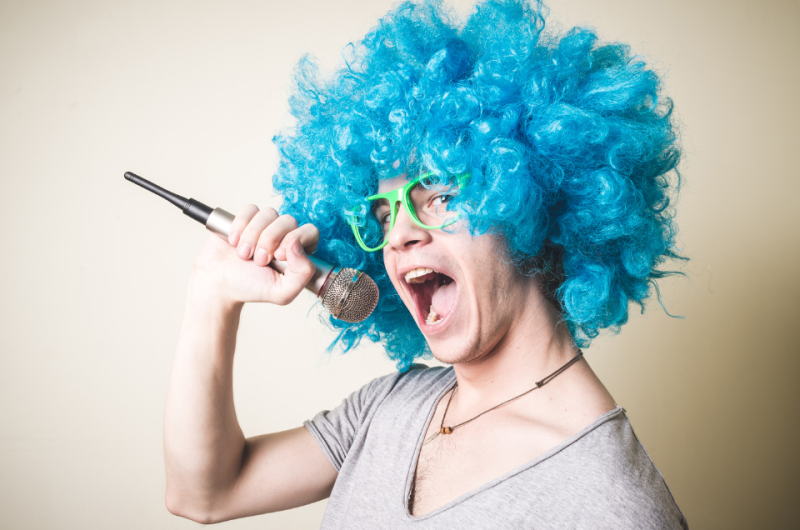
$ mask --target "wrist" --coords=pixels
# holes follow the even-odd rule
[[[211,311],[232,315],[239,315],[245,303],[239,301],[233,300],[204,270],[194,269],[190,279],[187,294],[187,303],[190,307],[201,308]]]

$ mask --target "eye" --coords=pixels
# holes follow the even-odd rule
[[[389,224],[391,220],[391,210],[387,207],[378,207],[374,212],[375,219],[379,222],[380,225],[384,226]]]
[[[438,212],[439,216],[440,215],[445,213],[443,211],[439,211],[439,207],[444,206],[448,203],[454,198],[456,194],[448,193],[443,193],[435,195],[431,198],[429,204],[430,204],[429,208],[431,208]]]
[[[445,204],[451,201],[454,196],[450,194],[441,194],[443,195],[438,195],[434,197],[433,196],[432,202],[434,205],[438,205]]]

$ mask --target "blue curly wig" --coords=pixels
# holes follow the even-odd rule
[[[605,327],[616,331],[627,321],[630,302],[643,305],[657,279],[670,273],[656,268],[669,258],[682,258],[673,250],[676,233],[670,201],[680,183],[676,168],[680,156],[670,100],[660,96],[660,77],[622,43],[601,44],[592,29],[575,28],[562,35],[545,34],[545,9],[541,4],[515,0],[490,0],[479,4],[464,23],[459,23],[435,0],[417,4],[406,2],[384,17],[362,42],[348,45],[343,52],[345,67],[330,76],[320,76],[312,59],[304,57],[296,68],[296,89],[289,103],[297,125],[274,138],[281,157],[272,185],[285,198],[281,211],[320,228],[321,242],[316,255],[331,262],[363,270],[375,280],[382,294],[375,312],[363,323],[350,324],[330,318],[330,325],[341,330],[336,340],[346,352],[364,337],[381,343],[402,372],[417,358],[431,355],[424,338],[386,274],[381,252],[367,253],[359,248],[345,219],[346,207],[377,191],[379,179],[431,170],[442,176],[469,173],[473,176],[453,207],[465,214],[472,234],[500,233],[507,243],[510,256],[525,273],[539,273],[578,346],[585,347]]]

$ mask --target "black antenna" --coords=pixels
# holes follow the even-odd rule
[[[193,199],[188,199],[167,190],[131,172],[127,172],[123,175],[126,179],[155,194],[165,199],[182,210],[184,214],[205,225],[213,209],[208,206]]]

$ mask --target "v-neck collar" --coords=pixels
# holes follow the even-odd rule
[[[408,521],[421,521],[435,516],[459,504],[476,495],[497,485],[555,455],[568,447],[604,423],[624,413],[624,409],[619,406],[601,415],[590,424],[577,433],[531,460],[506,473],[467,492],[445,504],[423,515],[414,516],[410,513],[409,502],[416,469],[424,438],[438,404],[444,395],[455,386],[456,380],[455,374],[452,368],[448,368],[451,372],[451,379],[436,396],[433,400],[418,437],[416,448],[411,458],[404,488],[403,511]]]

